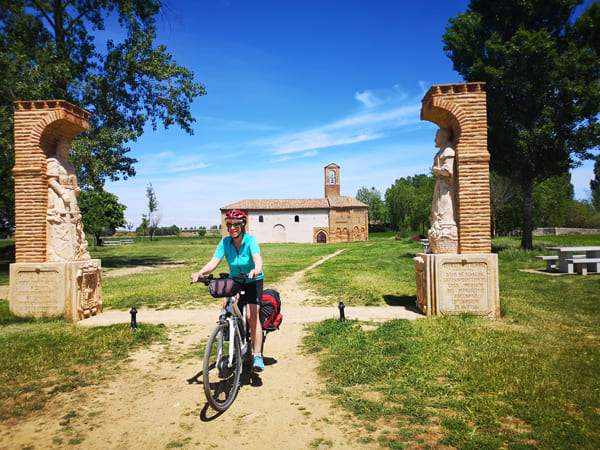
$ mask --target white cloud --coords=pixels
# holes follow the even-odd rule
[[[279,162],[283,162],[296,159],[312,157],[319,155],[317,150],[312,150],[298,155],[291,155],[293,156],[288,155],[269,161],[275,163]]]
[[[195,163],[197,164],[188,165],[182,164],[178,164],[174,166],[170,169],[170,172],[184,172],[194,170],[203,169],[209,167],[209,165],[204,163]]]
[[[422,93],[421,92],[421,96],[424,96],[425,94],[430,88],[431,87],[429,83],[425,81],[421,80],[419,80],[418,83]]]
[[[198,160],[200,156],[187,154],[180,156],[173,152],[164,152],[157,155],[147,157],[139,163],[136,170],[138,175],[142,177],[157,176],[161,177],[179,173],[207,168],[210,164]]]
[[[379,98],[378,99],[372,91],[367,90],[363,92],[356,92],[354,98],[361,103],[367,108],[372,108],[378,106],[383,102]]]
[[[271,143],[272,147],[271,151],[277,155],[282,155],[304,151],[336,146],[345,145],[377,139],[381,135],[357,134],[335,134],[324,132],[320,132],[317,130],[312,130],[307,132],[282,138],[279,143],[275,141]]]
[[[383,138],[390,132],[400,128],[420,123],[420,112],[421,104],[415,100],[406,101],[406,96],[401,93],[396,93],[394,98],[384,101],[380,100],[370,91],[355,94],[355,98],[365,105],[367,109],[360,113],[350,115],[333,122],[304,131],[255,140],[251,145],[265,148],[267,152],[277,155],[287,155],[306,151],[376,140]]]
[[[381,111],[355,115],[338,121],[324,127],[324,130],[333,129],[340,129],[358,127],[371,127],[382,130],[395,128],[416,123],[420,123],[420,104],[410,104],[412,105],[401,106]]]

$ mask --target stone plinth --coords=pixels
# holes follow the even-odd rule
[[[38,318],[53,317],[64,317],[67,321],[75,322],[98,313],[102,312],[101,289],[101,262],[98,258],[92,260],[61,263],[16,263],[10,265],[10,311],[17,316]]]
[[[468,313],[488,318],[498,318],[500,314],[498,278],[498,260],[496,254],[444,254],[440,255],[420,253],[414,258],[417,287],[417,305],[427,316],[442,315],[456,315],[464,313]]]

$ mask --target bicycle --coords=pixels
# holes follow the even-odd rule
[[[245,274],[235,277],[231,277],[226,273],[221,273],[217,279],[212,276],[199,277],[197,281],[209,286],[213,283],[220,283],[228,288],[222,294],[210,292],[212,296],[226,298],[225,308],[221,310],[216,328],[211,333],[206,346],[203,362],[203,382],[205,394],[208,402],[215,410],[222,412],[229,408],[237,396],[243,363],[252,359],[252,346],[249,327],[246,317],[246,308],[240,311],[237,302],[242,291],[240,282],[247,278]]]

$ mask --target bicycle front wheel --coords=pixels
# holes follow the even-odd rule
[[[242,364],[241,348],[238,334],[234,333],[231,340],[225,340],[229,327],[229,323],[220,323],[213,331],[210,336],[206,346],[203,364],[203,381],[205,394],[208,402],[216,411],[223,411],[230,407],[238,393]],[[233,357],[230,362],[230,346],[233,351]]]

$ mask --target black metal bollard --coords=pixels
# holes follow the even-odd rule
[[[345,315],[344,310],[345,306],[343,302],[341,301],[340,301],[338,306],[340,314],[340,321],[345,321]]]
[[[135,332],[136,330],[137,332],[137,321],[136,319],[137,311],[135,307],[134,305],[130,311],[131,319],[131,330]]]

